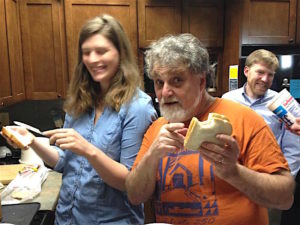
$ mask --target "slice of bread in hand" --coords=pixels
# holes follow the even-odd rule
[[[22,149],[27,147],[31,142],[31,139],[29,137],[25,136],[23,136],[17,132],[18,131],[13,130],[11,126],[3,126],[1,132],[2,130],[2,134],[12,141],[14,143],[20,148]]]
[[[216,138],[217,133],[218,134],[224,134],[231,135],[232,133],[232,126],[230,122],[226,116],[220,114],[214,113],[209,113],[208,119],[206,121],[200,122],[197,118],[193,117],[191,121],[184,141],[184,145],[186,149],[191,150],[198,150],[203,141],[209,142],[216,143],[214,144],[222,145],[223,143]]]

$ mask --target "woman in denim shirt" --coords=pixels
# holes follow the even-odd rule
[[[33,135],[23,128],[15,128],[25,136],[29,136],[32,140],[30,145],[47,164],[63,174],[63,179],[56,211],[55,224],[76,224],[80,225],[87,224],[143,224],[143,205],[134,206],[130,204],[125,193],[125,179],[134,161],[141,144],[144,133],[150,124],[157,116],[152,104],[151,98],[139,89],[141,81],[137,66],[128,40],[119,22],[111,16],[103,15],[87,22],[81,29],[78,47],[78,63],[69,87],[67,99],[64,106],[66,113],[64,128],[43,132],[50,137],[50,142],[55,143],[56,147],[48,147],[39,142]]]

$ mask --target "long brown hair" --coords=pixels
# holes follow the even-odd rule
[[[119,111],[122,104],[129,102],[133,97],[138,86],[141,87],[141,79],[137,65],[131,47],[130,43],[120,23],[116,19],[109,15],[104,14],[104,15],[95,17],[85,23],[80,32],[78,46],[78,60],[74,74],[71,79],[66,100],[64,106],[64,110],[73,116],[77,117],[84,113],[89,111],[100,103],[110,107],[116,111]],[[118,51],[120,56],[120,64],[117,72],[111,81],[110,87],[106,93],[102,93],[99,83],[95,82],[92,78],[86,67],[82,61],[82,51],[81,47],[84,41],[95,34],[101,34],[113,43],[115,47]]]

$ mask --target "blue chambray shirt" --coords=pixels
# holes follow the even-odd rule
[[[245,91],[246,84],[245,82],[244,86],[238,89],[226,93],[221,97],[235,101],[239,103],[247,106],[251,108],[264,118],[265,122],[269,125],[272,130],[281,149],[284,155],[287,160],[293,176],[296,176],[298,171],[300,167],[300,136],[291,133],[290,131],[286,130],[285,126],[272,111],[269,110],[266,105],[279,93],[270,89],[267,90],[264,96],[255,100],[255,101],[251,100],[247,95]],[[299,114],[294,116],[300,116]]]
[[[139,205],[135,206],[129,203],[126,193],[113,188],[106,184],[90,164],[86,158],[75,154],[71,151],[67,150],[63,151],[57,147],[60,157],[58,162],[54,169],[63,174],[62,184],[59,197],[56,213],[55,223],[60,225],[69,224],[81,225],[86,224],[90,225],[99,224],[144,224],[143,205]],[[103,113],[94,126],[95,108],[91,113],[87,113],[76,119],[67,114],[65,119],[64,128],[73,128],[86,139],[91,143],[102,150],[106,155],[130,169],[135,159],[140,147],[144,134],[148,127],[157,116],[150,97],[143,92],[139,90],[138,95],[128,104],[122,106],[119,112],[117,112],[108,107],[104,108]]]

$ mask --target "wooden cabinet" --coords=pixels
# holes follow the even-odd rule
[[[65,0],[66,33],[67,40],[68,54],[69,77],[71,77],[74,71],[77,61],[77,48],[79,33],[81,27],[87,20],[96,16],[104,13],[109,14],[113,16],[119,20],[128,36],[132,46],[134,52],[137,54],[137,28],[136,5],[136,0]]]
[[[183,1],[182,32],[187,33],[191,33],[195,35],[205,46],[210,47],[219,47],[223,46],[223,36],[224,18],[223,20],[224,14],[224,1],[220,0],[191,0],[187,1]]]
[[[0,0],[0,66],[1,70],[0,77],[1,81],[0,96],[0,105],[7,105],[25,99],[25,91],[26,93],[26,99],[36,100],[57,99],[55,98],[65,97],[69,78],[73,73],[77,58],[77,46],[79,31],[84,22],[91,18],[104,13],[110,14],[118,19],[122,24],[131,42],[134,51],[137,55],[137,23],[136,0],[67,0],[63,1],[55,0]]]
[[[139,43],[139,48],[146,48],[152,41],[157,39],[167,34],[177,34],[181,33],[181,0],[168,0],[164,1],[158,0],[138,0],[138,21]]]
[[[27,99],[39,100],[46,99],[54,99],[62,97],[65,95],[66,71],[66,57],[64,33],[64,21],[63,6],[60,1],[54,0],[22,0],[20,3],[20,7],[22,35],[23,59],[24,63],[25,81]]]
[[[296,44],[300,44],[300,0],[298,0],[297,9],[297,17],[296,21],[297,19],[296,24],[297,24],[296,31]]]
[[[0,64],[1,71],[0,74],[1,85],[0,90],[0,107],[2,107],[25,99],[24,79],[22,58],[20,29],[18,3],[14,0],[2,0],[0,3]]]
[[[203,42],[206,47],[219,47],[223,45],[223,22],[224,0],[191,0],[187,1],[179,0],[138,0],[138,21],[139,43],[139,48],[146,48],[154,40],[167,34],[176,34],[188,32],[193,34],[199,38]]]
[[[295,43],[296,33],[296,22],[297,0],[246,0],[243,7],[243,13],[242,36],[242,44],[291,44]]]

